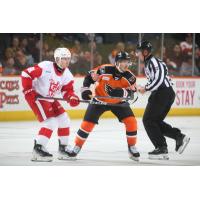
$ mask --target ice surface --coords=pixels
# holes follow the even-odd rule
[[[147,152],[153,150],[153,146],[148,138],[143,126],[141,118],[138,118],[138,142],[137,147],[141,154],[140,162],[134,162],[128,158],[127,147],[124,127],[122,123],[119,123],[117,119],[100,119],[99,123],[90,135],[78,157],[78,160],[74,161],[61,161],[57,159],[57,152],[58,144],[56,132],[55,130],[47,148],[54,156],[54,161],[49,163],[33,162],[30,161],[33,147],[33,140],[41,125],[37,121],[25,122],[0,122],[0,166],[4,165],[8,166],[12,165],[16,166],[20,165],[48,165],[81,166],[91,166],[102,165],[111,166],[116,165],[135,166],[142,165],[146,166],[151,165],[157,166],[164,165],[200,165],[200,116],[198,117],[168,117],[165,121],[181,129],[183,133],[187,134],[191,139],[184,153],[180,155],[175,152],[175,142],[171,139],[167,139],[170,160],[166,161],[161,161],[149,160]],[[70,143],[72,146],[74,137],[80,125],[81,120],[71,120],[71,132]]]

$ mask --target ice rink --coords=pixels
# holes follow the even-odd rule
[[[126,139],[123,124],[118,123],[117,119],[101,119],[89,137],[85,144],[76,161],[61,161],[57,159],[57,153],[58,143],[55,130],[47,148],[54,156],[54,161],[49,163],[33,162],[30,161],[33,147],[33,140],[39,129],[39,123],[35,121],[27,122],[0,122],[0,166],[7,166],[46,165],[83,166],[97,166],[102,165],[111,166],[115,165],[124,166],[152,165],[157,166],[164,165],[200,165],[200,117],[168,117],[166,121],[177,127],[181,128],[183,133],[187,134],[191,139],[184,153],[180,155],[175,152],[175,143],[172,139],[167,139],[170,160],[167,161],[149,160],[147,152],[153,150],[153,146],[147,136],[143,126],[141,118],[138,118],[138,142],[137,147],[141,154],[140,162],[134,162],[128,158]],[[73,139],[80,125],[81,120],[71,120],[71,131],[70,144],[73,144]]]

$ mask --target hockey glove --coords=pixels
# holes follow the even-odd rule
[[[79,102],[79,97],[77,95],[73,94],[74,95],[68,96],[68,100],[67,101],[70,105],[71,107],[75,107],[79,105],[80,101]]]
[[[122,97],[126,98],[131,97],[133,92],[131,90],[127,90],[123,88],[116,88],[114,89],[110,86],[106,84],[105,86],[105,90],[109,96],[114,97]]]
[[[88,87],[85,87],[81,88],[81,96],[83,100],[91,100],[92,96],[92,92]]]

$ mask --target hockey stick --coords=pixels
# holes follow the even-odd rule
[[[98,98],[111,99],[125,100],[129,101],[127,100],[134,100],[131,98],[119,97],[105,96],[95,96],[92,98]]]
[[[117,107],[127,107],[131,105],[129,103],[115,104],[103,102],[97,102],[90,100],[79,100],[80,103],[94,104],[97,105],[112,106]],[[44,99],[49,100],[53,100],[66,101],[66,100],[62,98],[46,97],[41,96],[37,96],[37,99],[46,100]]]
[[[138,99],[138,94],[137,89],[134,91],[132,89],[131,94],[129,97],[122,97],[108,96],[93,96],[93,98],[106,99],[116,99],[120,100],[131,101],[128,103],[132,104],[135,103]],[[136,93],[137,95],[134,99],[134,93]]]
[[[135,103],[138,99],[138,94],[134,100],[134,96],[132,99],[131,97],[127,98],[123,97],[119,97],[105,96],[95,96],[92,98],[99,98],[102,99],[100,98],[109,99],[117,99],[121,100],[130,101],[128,100],[132,101],[131,104]]]

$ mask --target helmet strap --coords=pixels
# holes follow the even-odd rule
[[[61,58],[57,57],[55,61],[58,67],[62,70],[64,69],[59,65],[57,60],[59,59],[60,62]]]
[[[118,62],[116,62],[116,67],[120,73],[122,73],[125,71],[121,70],[120,65],[120,63]]]
[[[58,62],[55,62],[56,66],[55,64],[57,70],[61,73],[63,72],[63,68],[56,63]]]

